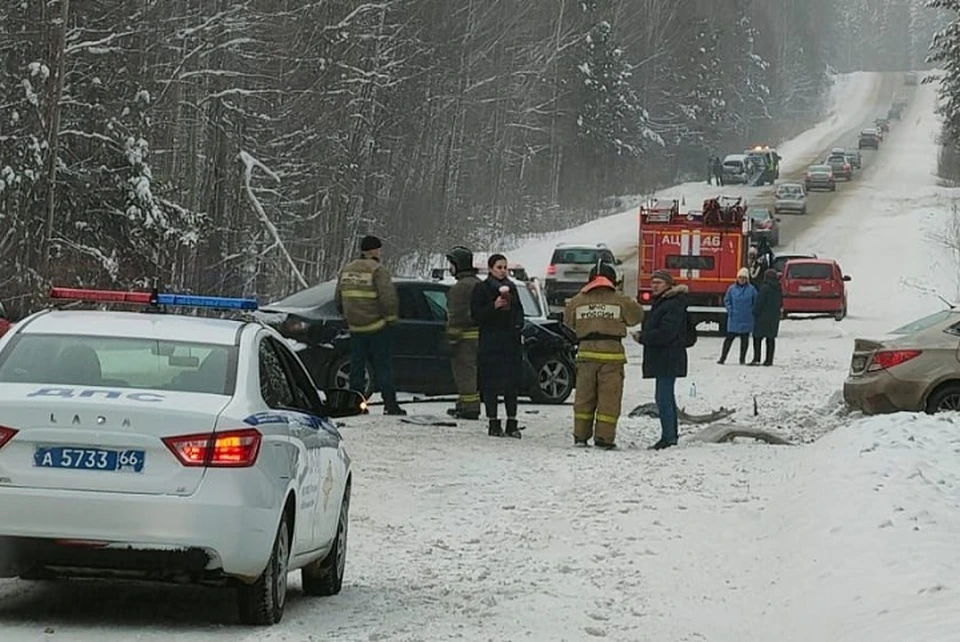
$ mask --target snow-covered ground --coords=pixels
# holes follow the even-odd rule
[[[937,122],[933,114],[935,87],[924,85],[870,167],[796,243],[838,259],[849,274],[851,316],[844,320],[791,320],[784,323],[775,368],[717,366],[718,339],[702,338],[691,354],[691,375],[679,388],[680,404],[698,412],[721,404],[738,408],[737,422],[774,427],[804,446],[778,447],[744,443],[708,445],[691,442],[685,429],[680,447],[657,453],[644,449],[659,433],[652,419],[623,419],[616,453],[571,448],[571,407],[521,406],[527,429],[522,441],[487,438],[482,423],[464,422],[456,428],[410,426],[378,415],[351,419],[344,430],[356,470],[346,585],[341,595],[321,600],[292,596],[284,622],[276,628],[252,631],[235,626],[231,595],[210,590],[90,583],[40,585],[0,580],[0,641],[64,640],[196,642],[210,640],[300,642],[326,640],[412,642],[457,640],[779,642],[930,642],[960,640],[960,551],[960,417],[903,415],[865,419],[841,412],[838,397],[855,335],[880,333],[942,306],[930,289],[952,295],[957,268],[931,237],[947,223],[951,193],[934,182]],[[651,386],[639,376],[640,350],[631,343],[624,408],[653,399]],[[409,405],[414,412],[441,413],[443,405]]]
[[[836,140],[856,127],[875,112],[877,98],[883,84],[883,74],[870,72],[836,75],[830,94],[828,114],[824,121],[793,139],[778,145],[778,151],[782,157],[781,172],[787,174],[802,169]],[[559,243],[605,243],[619,256],[630,256],[637,243],[637,210],[635,207],[618,214],[603,217],[582,226],[550,234],[506,251],[510,259],[522,263],[531,275],[543,278],[554,248]],[[697,181],[674,186],[657,192],[654,197],[681,200],[688,209],[699,209],[704,199],[714,196],[721,190],[702,181]],[[736,193],[744,195],[749,201],[762,193],[771,191],[769,187],[752,187],[736,186]]]

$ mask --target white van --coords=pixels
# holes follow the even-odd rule
[[[726,156],[723,161],[722,174],[724,184],[747,183],[747,156],[744,154],[732,154]]]

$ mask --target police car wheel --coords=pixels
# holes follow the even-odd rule
[[[269,561],[260,577],[252,584],[239,586],[237,592],[239,615],[242,622],[249,625],[271,625],[279,623],[283,616],[287,593],[287,578],[290,554],[290,518],[288,512],[283,513]]]
[[[301,572],[303,590],[306,595],[313,596],[327,596],[336,595],[341,591],[344,577],[346,559],[349,518],[350,486],[348,484],[341,505],[334,544],[326,556],[304,567]]]

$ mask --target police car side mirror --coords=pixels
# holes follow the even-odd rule
[[[332,388],[332,389],[317,390],[321,401],[320,414],[329,419],[354,416],[368,413],[366,400],[362,394],[353,390]]]

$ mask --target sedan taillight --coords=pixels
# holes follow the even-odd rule
[[[0,448],[6,445],[19,432],[15,429],[9,428],[10,427],[0,426]]]
[[[187,435],[163,438],[162,441],[177,458],[184,467],[202,467],[237,468],[254,466],[258,456],[262,439],[261,433],[255,429],[242,429],[230,431]]]
[[[875,353],[867,370],[871,373],[888,369],[906,362],[920,355],[922,350],[883,350]]]

